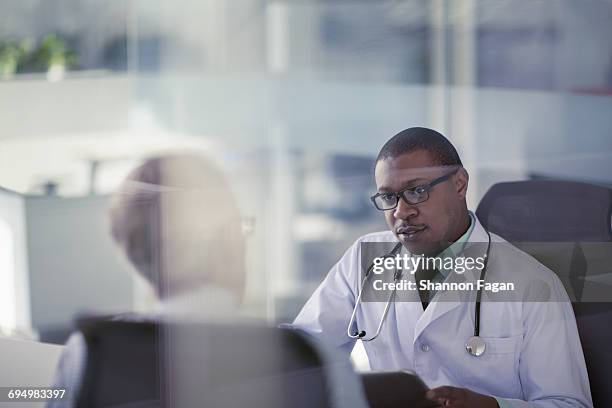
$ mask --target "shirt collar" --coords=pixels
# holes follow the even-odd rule
[[[451,258],[453,259],[460,255],[464,250],[466,245],[469,241],[470,237],[475,226],[475,218],[474,214],[470,210],[468,212],[470,219],[470,225],[467,230],[458,240],[453,243],[438,255],[439,258]],[[441,267],[439,271],[441,275],[446,279],[453,269]],[[442,266],[444,266],[445,262],[442,262]]]
[[[187,292],[161,301],[158,308],[158,312],[162,315],[170,317],[181,318],[196,318],[210,320],[221,320],[229,318],[236,315],[238,311],[238,303],[235,295],[231,292],[223,287],[212,285],[206,285],[201,287]]]

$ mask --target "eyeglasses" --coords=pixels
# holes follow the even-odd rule
[[[447,174],[433,180],[430,183],[405,189],[396,193],[392,192],[383,192],[375,194],[370,198],[376,208],[381,211],[385,211],[395,209],[399,202],[400,196],[407,204],[419,204],[429,199],[429,192],[434,186],[447,180],[459,170],[458,168]]]

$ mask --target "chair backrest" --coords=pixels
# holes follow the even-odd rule
[[[476,214],[484,227],[511,242],[533,256],[559,275],[572,299],[579,332],[588,370],[594,407],[612,407],[612,390],[609,386],[609,379],[612,374],[612,190],[599,186],[582,183],[552,180],[538,180],[502,183],[492,186],[480,202]]]
[[[553,180],[535,180],[533,181],[505,182],[493,185],[484,196],[478,206],[476,214],[486,228],[512,242],[528,241],[547,242],[612,242],[612,190],[604,187],[583,183]]]
[[[90,319],[79,321],[78,325],[85,339],[87,351],[86,364],[77,401],[77,407],[113,407],[142,405],[152,407],[161,407],[161,386],[159,326],[155,323],[147,322],[134,323]]]
[[[79,324],[87,345],[87,362],[77,406],[90,408],[183,407],[203,406],[226,407],[329,407],[329,396],[320,358],[307,341],[297,332],[257,326],[236,326],[216,324],[134,322],[99,320],[88,320]]]

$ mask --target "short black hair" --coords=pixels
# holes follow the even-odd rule
[[[436,165],[445,166],[462,166],[461,160],[457,151],[450,141],[440,133],[432,129],[421,127],[411,127],[400,132],[387,141],[381,149],[377,157],[376,162],[389,158],[396,158],[404,154],[419,150],[424,150],[429,152]]]

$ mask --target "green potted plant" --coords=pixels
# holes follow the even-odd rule
[[[13,77],[17,71],[18,64],[24,53],[24,48],[15,41],[8,40],[0,42],[0,79],[9,79]]]
[[[45,37],[41,43],[39,50],[40,54],[46,65],[47,77],[51,80],[61,79],[64,75],[66,70],[75,64],[76,60],[76,56],[74,52],[69,49],[65,41],[57,36],[52,34]]]

